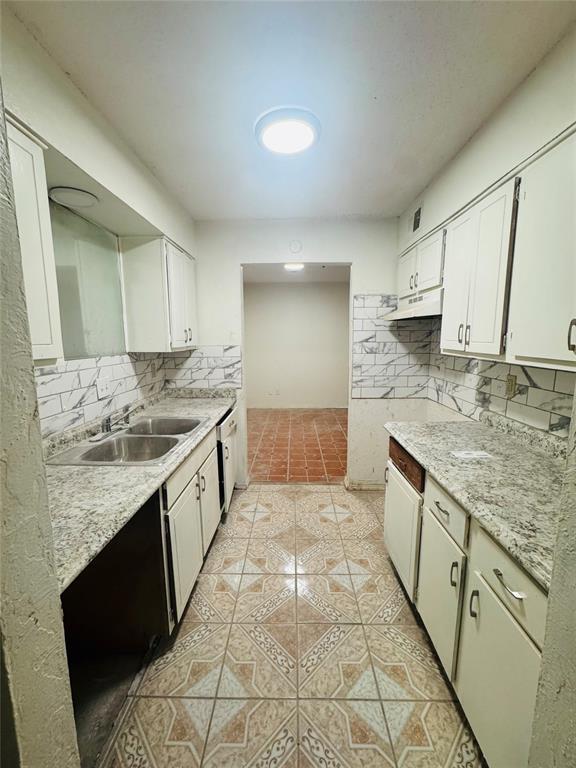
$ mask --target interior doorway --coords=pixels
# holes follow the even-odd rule
[[[347,451],[347,410],[349,390],[349,343],[350,265],[337,264],[304,264],[300,272],[288,272],[282,264],[251,264],[243,266],[244,315],[244,365],[248,439],[248,470],[252,482],[296,482],[327,483],[342,482],[346,473]]]

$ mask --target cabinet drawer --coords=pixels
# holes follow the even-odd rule
[[[424,486],[425,473],[421,466],[395,439],[391,437],[389,443],[389,456],[393,463],[416,490],[422,493]]]
[[[446,529],[459,546],[464,548],[466,543],[468,528],[469,515],[437,482],[428,475],[426,479],[426,485],[424,495],[424,504],[433,513]]]
[[[234,407],[231,412],[222,420],[217,429],[218,439],[222,441],[226,440],[231,435],[235,433],[237,429],[237,411]]]
[[[514,617],[524,628],[540,649],[543,644],[547,607],[547,598],[545,594],[499,545],[494,542],[486,533],[475,524],[472,528],[470,549],[471,567],[483,577]],[[512,595],[511,591],[519,593],[517,598]]]
[[[176,500],[197,472],[210,453],[216,446],[216,441],[215,430],[213,430],[175,471],[165,483],[166,493],[167,508],[170,509]]]

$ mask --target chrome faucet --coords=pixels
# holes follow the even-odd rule
[[[117,425],[122,421],[126,427],[129,423],[130,415],[141,406],[136,406],[131,408],[127,405],[122,408],[122,414],[113,420],[111,416],[104,417],[101,424],[101,430],[103,434],[108,434],[112,432],[113,427]]]

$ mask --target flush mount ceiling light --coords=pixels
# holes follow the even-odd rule
[[[285,271],[294,272],[299,272],[303,270],[305,265],[302,263],[288,263],[284,264],[284,266]]]
[[[69,208],[91,208],[99,202],[99,198],[95,195],[84,190],[68,187],[54,187],[49,190],[49,195],[50,199],[59,204]]]
[[[307,110],[299,108],[276,108],[267,112],[258,119],[255,125],[255,131],[257,139],[261,146],[273,153],[287,155],[296,154],[304,151],[313,145],[318,139],[320,132],[320,124],[316,116]]]

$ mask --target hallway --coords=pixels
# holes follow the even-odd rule
[[[330,766],[345,768],[477,768],[481,765],[472,737],[459,712],[424,633],[419,627],[394,574],[383,541],[383,493],[346,491],[338,485],[253,485],[245,492],[236,492],[226,524],[221,525],[176,636],[160,648],[133,688],[120,721],[112,748],[102,764],[107,768],[183,768],[210,767],[308,768]]]
[[[341,483],[346,472],[347,452],[347,409],[328,408],[324,409],[248,409],[248,462],[251,482]]]

